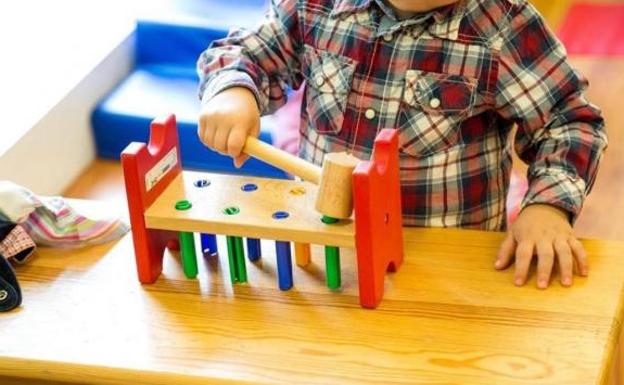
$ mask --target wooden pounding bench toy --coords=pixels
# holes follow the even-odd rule
[[[327,154],[322,169],[255,139],[248,139],[243,151],[300,177],[305,181],[273,179],[182,171],[175,115],[152,121],[149,143],[131,143],[121,154],[139,281],[145,284],[154,283],[161,273],[165,248],[179,249],[185,276],[194,279],[198,273],[194,233],[200,233],[202,253],[217,254],[216,234],[226,235],[231,283],[247,282],[245,252],[242,238],[247,237],[247,258],[253,262],[260,258],[260,239],[275,240],[279,289],[288,290],[293,286],[291,254],[291,241],[294,245],[297,265],[303,267],[310,263],[310,244],[325,245],[326,279],[329,289],[338,289],[340,285],[340,247],[356,248],[360,304],[365,308],[375,308],[382,299],[386,271],[397,271],[403,260],[403,250],[398,155],[398,139],[395,130],[382,130],[377,136],[370,161],[353,162],[345,154]]]

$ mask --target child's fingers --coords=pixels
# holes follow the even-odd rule
[[[234,158],[236,158],[240,156],[247,137],[248,130],[246,128],[239,126],[234,126],[230,131],[227,141],[227,154]]]
[[[554,244],[557,257],[559,265],[561,280],[562,285],[567,286],[572,285],[573,281],[573,259],[569,244],[565,240],[557,239]]]
[[[537,287],[541,289],[545,289],[548,287],[553,266],[554,262],[554,250],[551,242],[545,241],[541,241],[536,244],[536,250],[538,258],[537,275]]]
[[[534,252],[534,245],[533,241],[524,240],[519,242],[518,246],[515,253],[515,275],[514,282],[517,286],[521,286],[525,284],[528,274],[531,262]]]
[[[244,129],[245,133],[241,141],[241,148],[238,155],[234,159],[234,164],[236,168],[242,167],[245,162],[249,159],[249,155],[241,153],[248,135],[255,138],[259,137],[260,127],[259,125],[260,123],[258,118],[257,121],[251,124],[248,132],[246,127]]]
[[[214,125],[214,121],[206,115],[201,115],[198,130],[198,135],[201,142],[205,145],[210,148],[214,148],[214,137],[216,129]]]
[[[572,255],[572,259],[573,271],[573,275],[577,275],[581,276],[581,268],[573,252]]]
[[[510,265],[513,259],[516,247],[516,242],[512,233],[508,232],[506,237],[503,242],[502,242],[498,251],[495,263],[495,268],[500,270],[505,269]]]
[[[249,159],[249,156],[246,154],[242,153],[242,154],[235,158],[234,159],[234,164],[236,168],[241,168],[245,162]]]
[[[259,137],[260,131],[260,120],[259,118],[255,120],[253,124],[251,124],[250,131],[249,129],[248,135],[253,137],[255,138]]]
[[[224,155],[227,155],[227,145],[231,127],[225,126],[222,125],[216,129],[214,140],[214,150],[215,150]]]
[[[582,276],[588,276],[589,265],[586,253],[582,244],[579,240],[571,236],[568,240],[568,244],[571,250],[578,265],[579,269],[579,274]]]

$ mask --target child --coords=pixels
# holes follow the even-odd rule
[[[593,183],[607,140],[600,111],[586,101],[582,93],[588,83],[568,65],[564,48],[547,28],[537,11],[524,0],[274,0],[266,20],[254,31],[235,30],[228,38],[215,42],[198,60],[203,105],[198,133],[205,145],[233,158],[239,167],[247,157],[240,153],[247,135],[258,135],[260,114],[270,114],[286,102],[285,87],[299,88],[305,80],[306,88],[301,114],[301,157],[320,165],[324,153],[347,150],[363,160],[369,157],[377,131],[389,127],[399,131],[403,216],[406,225],[460,227],[500,230],[506,228],[505,198],[508,192],[514,124],[518,127],[515,150],[528,165],[529,188],[520,213],[501,246],[494,267],[504,270],[515,258],[515,285],[524,285],[532,258],[538,256],[537,287],[547,288],[554,263],[558,262],[562,286],[572,285],[574,271],[583,276],[588,274],[587,258],[580,242],[573,236],[572,226]]]

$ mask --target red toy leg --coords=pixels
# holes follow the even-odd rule
[[[181,166],[177,130],[175,116],[171,115],[166,118],[153,121],[150,128],[150,139],[148,144],[133,142],[123,152],[121,156],[125,182],[135,254],[139,279],[141,283],[153,283],[161,273],[162,267],[163,252],[169,241],[175,240],[177,236],[176,232],[146,229],[144,213],[169,184],[181,171]]]
[[[403,260],[402,220],[398,154],[398,136],[395,130],[385,129],[380,132],[375,141],[373,154],[369,162],[361,162],[356,168],[353,175],[356,245],[358,264],[358,276],[361,306],[368,308],[376,308],[383,296],[385,272],[390,271],[396,271],[400,266]]]

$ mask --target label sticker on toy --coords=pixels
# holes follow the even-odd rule
[[[178,149],[174,148],[164,157],[151,169],[146,173],[145,178],[146,191],[152,190],[151,189],[178,163],[177,150]]]

